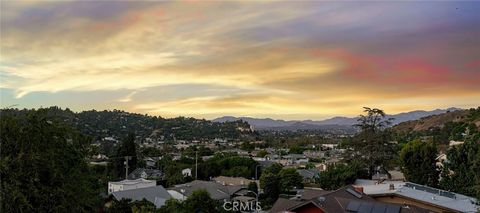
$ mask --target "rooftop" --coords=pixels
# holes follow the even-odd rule
[[[188,197],[189,196],[195,191],[201,189],[208,191],[211,197],[216,200],[226,199],[230,199],[230,196],[234,194],[237,191],[243,188],[242,186],[224,185],[221,184],[216,182],[210,181],[195,180],[191,182],[174,186],[174,187],[169,188],[167,189],[172,190],[182,194]]]
[[[372,196],[379,195],[392,194],[417,200],[422,202],[456,211],[465,212],[477,212],[478,207],[475,203],[477,199],[460,194],[434,188],[409,182],[397,181],[384,181],[380,183],[371,180],[357,179],[355,185],[363,187],[364,193]],[[390,184],[394,184],[394,189],[390,191]]]
[[[112,184],[127,185],[133,185],[141,183],[151,183],[155,182],[155,181],[143,179],[144,178],[138,178],[140,179],[130,180],[125,180],[114,182],[108,182]]]
[[[112,194],[117,200],[126,199],[130,199],[133,201],[139,201],[143,199],[145,199],[151,202],[158,208],[164,205],[165,201],[171,198],[170,194],[167,191],[163,186],[157,185],[159,186],[150,187],[135,189],[121,191],[113,192]]]

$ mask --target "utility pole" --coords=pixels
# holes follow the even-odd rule
[[[195,157],[195,180],[197,180],[198,175],[197,171],[198,173],[198,151],[196,151],[195,154],[196,154]]]
[[[128,162],[131,158],[131,156],[125,156],[125,161],[126,159],[125,163],[124,161],[126,170],[125,176],[125,180],[127,180],[128,176],[128,169],[129,167]]]

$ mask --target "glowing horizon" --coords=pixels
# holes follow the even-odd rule
[[[453,107],[467,108],[480,106],[480,2],[226,2],[203,2],[199,1],[159,2],[68,1],[56,2],[29,1],[22,2],[4,1],[1,8],[1,23],[0,94],[2,108],[16,104],[20,108],[35,108],[55,105],[77,111],[93,109],[116,109],[165,117],[187,116],[210,119],[227,115],[236,116],[265,117],[290,120],[321,119],[337,116],[354,116],[360,114],[363,106],[380,108],[391,114],[416,110],[428,110]]]

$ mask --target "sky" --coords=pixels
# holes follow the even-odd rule
[[[172,2],[139,1],[12,1],[1,1],[0,80],[0,93],[1,107],[36,108],[56,105],[76,111],[114,109],[166,117],[185,116],[210,119],[226,115],[279,118],[284,119],[321,119],[337,116],[351,116],[360,114],[363,106],[379,108],[390,114],[422,109],[427,110],[452,107],[478,107],[480,103],[480,2],[414,1],[373,1],[369,2],[327,1],[208,1],[192,0]]]

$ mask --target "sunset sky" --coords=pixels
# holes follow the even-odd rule
[[[225,115],[263,117],[287,119],[321,119],[336,116],[348,116],[360,114],[362,106],[382,108],[389,114],[420,109],[426,110],[453,107],[475,107],[480,105],[480,2],[319,2],[272,2],[192,1],[177,2],[133,1],[1,1],[1,29],[0,90],[2,107],[35,108],[55,105],[77,111],[92,109],[117,109],[166,117],[187,116],[209,119]]]

